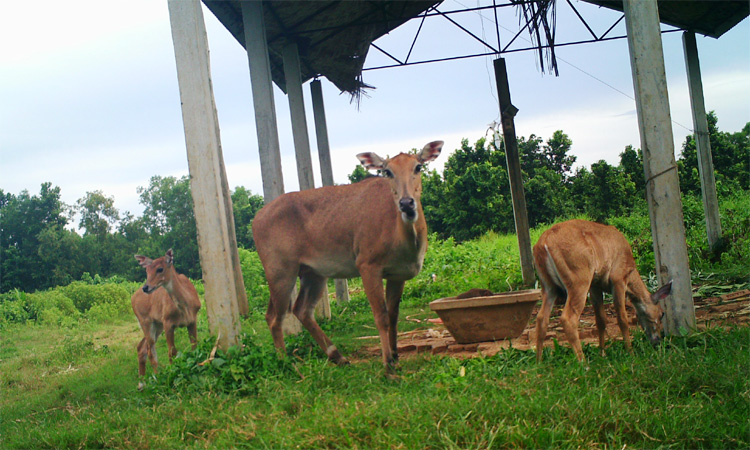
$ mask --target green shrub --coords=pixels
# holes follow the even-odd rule
[[[239,254],[242,274],[250,310],[264,313],[267,307],[270,297],[268,286],[263,267],[257,252],[239,248]]]
[[[97,304],[111,304],[115,305],[120,304],[128,305],[130,297],[128,289],[122,285],[109,283],[99,284],[90,284],[80,281],[76,281],[66,286],[60,288],[64,295],[72,299],[73,303],[78,310],[83,313],[87,312],[90,308]]]
[[[232,393],[238,395],[253,395],[259,392],[261,382],[295,375],[290,358],[281,359],[270,343],[257,344],[250,335],[246,334],[242,336],[240,345],[231,347],[226,351],[218,350],[212,358],[211,354],[215,339],[210,337],[200,341],[196,349],[177,354],[171,365],[165,366],[146,386],[156,391],[170,394],[175,390],[192,393],[214,392],[219,393]]]
[[[0,294],[0,323],[10,324],[15,323],[22,324],[31,319],[31,315],[27,303],[27,294],[16,289],[6,293]]]
[[[122,303],[111,304],[107,303],[93,305],[86,313],[85,316],[91,321],[101,323],[111,322],[122,317],[127,313],[131,312],[132,310],[129,305]]]

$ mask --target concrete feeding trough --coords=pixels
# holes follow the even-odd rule
[[[541,298],[541,290],[535,289],[494,294],[489,291],[479,290],[472,290],[458,296],[438,299],[429,304],[430,308],[436,312],[458,344],[464,344],[515,338],[521,335],[529,321],[534,307]]]

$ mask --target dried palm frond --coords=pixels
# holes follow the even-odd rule
[[[545,72],[545,59],[547,66],[547,71],[552,70],[556,76],[559,75],[554,49],[556,22],[556,0],[510,0],[514,5],[518,6],[522,13],[523,18],[519,16],[519,20],[525,20],[532,43],[538,50],[540,68],[543,73]]]

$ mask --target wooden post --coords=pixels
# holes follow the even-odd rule
[[[285,192],[281,165],[280,149],[270,66],[265,31],[262,2],[258,1],[242,1],[241,4],[246,48],[249,61],[258,142],[265,202],[268,203]]]
[[[205,299],[211,333],[217,336],[219,347],[224,349],[237,344],[240,328],[238,306],[245,291],[238,265],[239,260],[236,239],[231,236],[234,229],[231,199],[227,183],[221,148],[218,121],[211,84],[207,37],[200,2],[196,0],[169,0],[168,5],[176,61],[191,185],[198,236],[199,253],[205,286]]]
[[[249,62],[257,133],[265,203],[267,204],[284,193],[284,189],[276,115],[272,81],[264,23],[262,1],[241,1],[241,5],[246,48]],[[302,331],[302,325],[293,314],[287,314],[282,326],[285,333],[296,334]],[[296,298],[297,290],[292,293],[292,299]]]
[[[683,36],[683,42],[694,127],[696,147],[707,233],[707,239],[711,250],[716,253],[721,247],[722,235],[717,196],[715,179],[704,100],[700,68],[695,33],[691,31],[684,31]]]
[[[678,176],[674,155],[674,147],[658,11],[656,0],[625,0],[623,4],[625,16],[641,143],[643,154],[647,196],[656,262],[656,272],[661,285],[673,279],[672,294],[665,301],[664,331],[670,335],[680,335],[695,327],[695,318]]]
[[[283,57],[287,94],[289,103],[297,167],[300,190],[315,189],[311,155],[310,144],[305,111],[298,48],[296,43],[289,43],[283,47]],[[328,296],[328,290],[326,285],[319,300],[316,305],[315,311],[317,315],[327,318],[331,318],[330,302]]]
[[[535,278],[527,212],[521,169],[514,123],[514,117],[518,110],[511,102],[507,72],[504,58],[498,58],[493,61],[501,114],[501,118],[511,192],[516,232],[519,245],[523,282],[525,286],[533,286]]]
[[[310,84],[312,102],[317,144],[322,180],[324,186],[331,186],[334,184],[329,142],[321,84],[320,80],[314,79]],[[350,300],[348,289],[348,284],[346,279],[335,279],[336,301],[342,303],[349,302]]]

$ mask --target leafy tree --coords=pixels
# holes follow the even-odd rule
[[[719,131],[718,126],[718,119],[714,111],[707,113],[708,126],[712,157],[716,180],[720,188],[723,186],[725,191],[729,192],[736,189],[750,190],[750,122],[746,124],[742,131],[731,133]],[[688,135],[683,145],[680,159],[678,162],[681,192],[699,194],[701,189],[696,146],[694,135]]]
[[[231,195],[233,206],[233,211],[238,245],[243,248],[248,249],[254,249],[254,242],[252,232],[252,222],[256,214],[264,205],[264,198],[260,195],[255,195],[249,190],[239,185]]]
[[[57,226],[46,228],[38,234],[39,243],[38,256],[44,271],[49,280],[48,286],[55,286],[66,285],[81,278],[84,272],[97,273],[91,262],[91,256],[97,252],[91,251],[85,252],[82,238],[76,232]]]
[[[49,287],[53,285],[44,263],[39,256],[40,248],[40,235],[48,229],[62,230],[68,222],[66,215],[69,208],[60,200],[60,187],[53,187],[48,182],[41,185],[40,194],[32,196],[25,189],[17,196],[0,191],[0,270],[2,274],[0,282],[0,291],[4,292],[16,288],[29,292]]]
[[[372,175],[359,163],[348,177],[350,183],[355,183],[360,181]]]
[[[624,174],[626,174],[634,184],[636,190],[642,198],[645,198],[645,176],[644,172],[642,151],[634,149],[632,145],[628,145],[620,155],[620,167]]]
[[[527,139],[521,136],[518,140],[519,156],[521,160],[521,170],[531,177],[540,169],[544,169],[559,174],[562,180],[566,181],[572,167],[576,160],[575,156],[569,154],[572,146],[572,141],[562,130],[557,130],[545,144],[542,138],[533,134]]]
[[[577,158],[573,155],[569,155],[572,145],[572,140],[561,130],[557,130],[542,148],[545,161],[545,167],[555,173],[560,174],[564,182],[570,173],[571,169]]]
[[[626,213],[634,204],[637,198],[635,194],[635,185],[621,168],[609,165],[606,161],[601,160],[591,165],[591,171],[580,167],[572,178],[571,192],[578,209],[584,212],[595,221],[604,222],[609,217]]]
[[[447,210],[441,205],[442,199],[446,198],[445,187],[442,177],[436,170],[422,171],[422,196],[421,201],[429,232],[437,234],[444,237],[449,235],[445,221]]]
[[[491,230],[506,231],[513,228],[513,218],[507,171],[504,167],[504,154],[492,146],[487,146],[485,139],[481,138],[472,147],[465,138],[460,148],[450,155],[444,167],[442,181],[438,181],[437,174],[433,172],[423,177],[423,193],[422,202],[429,228],[444,237],[452,236],[458,240],[470,239],[481,235]]]
[[[114,198],[105,196],[100,189],[92,192],[87,192],[85,196],[77,201],[77,210],[81,216],[79,226],[85,229],[87,234],[93,235],[101,238],[110,232],[111,227],[116,224],[119,219],[119,212],[114,205]]]
[[[563,175],[548,168],[538,168],[530,179],[524,181],[524,187],[529,223],[531,227],[546,223],[552,223],[557,217],[564,217],[573,213],[574,209],[573,203],[568,193],[569,189]]]
[[[116,273],[130,280],[143,280],[143,269],[134,263],[133,256],[138,253],[147,253],[145,249],[156,248],[151,241],[151,237],[144,217],[134,217],[130,212],[126,211],[122,216],[116,233],[117,251],[118,255],[116,260],[119,264],[119,268]]]
[[[174,250],[176,257],[179,261],[181,271],[191,278],[200,278],[201,274],[197,240],[197,231],[188,176],[180,178],[155,176],[150,179],[149,187],[139,187],[140,203],[144,205],[143,223],[151,238],[138,250],[152,257],[163,255],[170,247]]]

